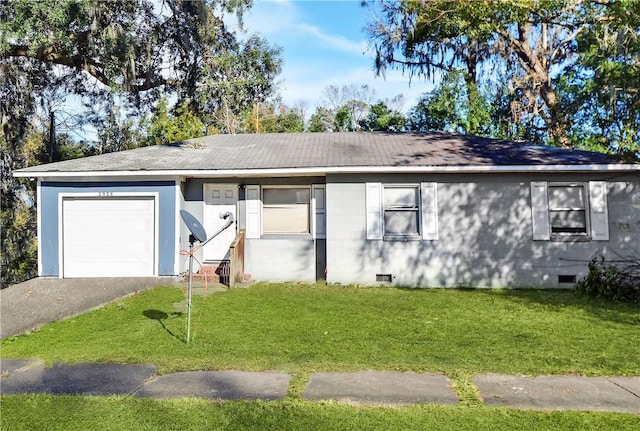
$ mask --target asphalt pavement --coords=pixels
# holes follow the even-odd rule
[[[169,277],[143,277],[139,278],[75,278],[69,279],[47,278],[37,278],[0,290],[0,339],[20,334],[37,328],[47,323],[71,317],[91,310],[154,286],[175,284],[176,279]]]

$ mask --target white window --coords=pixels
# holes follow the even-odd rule
[[[531,182],[531,191],[533,240],[544,240],[568,238],[589,238],[593,240],[609,240],[607,205],[606,200],[606,182],[598,181],[591,181],[587,183],[561,183]]]
[[[310,233],[310,187],[263,187],[262,191],[263,213],[263,234],[277,234]]]
[[[389,186],[383,185],[383,208],[384,214],[383,223],[384,229],[383,233],[385,237],[400,237],[413,236],[417,237],[420,235],[419,222],[419,189],[417,185],[413,186]]]
[[[249,185],[245,186],[245,224],[247,238],[259,238],[263,235],[294,234],[305,234],[310,235],[314,238],[325,238],[325,184],[315,184],[311,186],[267,186]]]
[[[583,184],[574,184],[560,185],[552,183],[548,185],[548,200],[551,235],[587,235],[588,231],[587,226],[586,197],[585,188]]]
[[[367,239],[417,239],[438,240],[437,217],[437,183],[401,184],[366,183],[367,227]]]

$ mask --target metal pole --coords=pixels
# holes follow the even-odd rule
[[[191,312],[192,298],[192,288],[193,266],[193,241],[190,241],[189,260],[189,277],[188,286],[187,309],[187,331],[186,342],[189,343],[190,339]]]

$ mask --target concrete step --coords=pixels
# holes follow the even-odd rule
[[[192,280],[195,282],[200,282],[204,283],[205,281],[209,283],[219,283],[220,281],[220,277],[218,274],[212,273],[194,273],[193,276]],[[185,276],[185,280],[188,280],[190,274],[186,273]]]
[[[206,265],[202,265],[198,271],[198,273],[203,274],[217,274],[223,269],[216,265],[208,265],[204,264]]]
[[[200,283],[221,283],[222,281],[226,281],[224,275],[223,268],[215,264],[204,264],[199,268],[198,272],[193,274],[193,281]],[[253,280],[251,274],[243,274],[240,278],[239,283],[249,283]],[[189,276],[188,272],[186,272],[183,280],[187,281]]]

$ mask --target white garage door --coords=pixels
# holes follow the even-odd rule
[[[122,197],[92,198],[64,197],[62,207],[62,277],[131,277],[155,275],[156,247],[156,235],[155,198],[151,197]]]

